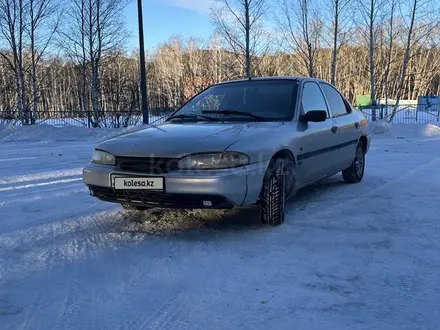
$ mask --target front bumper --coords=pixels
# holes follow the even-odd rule
[[[262,185],[264,175],[269,162],[261,162],[238,168],[212,171],[174,171],[160,175],[153,175],[145,174],[145,176],[152,177],[159,176],[165,179],[165,190],[161,192],[155,192],[144,190],[114,190],[111,185],[111,175],[140,176],[139,172],[122,171],[117,167],[93,164],[88,164],[83,171],[83,181],[90,189],[92,194],[98,198],[105,201],[152,207],[175,208],[230,208],[234,206],[255,204],[258,200]]]

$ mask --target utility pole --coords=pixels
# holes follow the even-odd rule
[[[138,12],[139,34],[140,60],[140,78],[141,100],[141,107],[143,115],[143,123],[148,125],[149,121],[148,104],[147,95],[146,72],[145,54],[144,45],[143,23],[142,0],[138,0]]]

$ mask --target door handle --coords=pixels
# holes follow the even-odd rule
[[[335,133],[338,131],[338,127],[337,126],[333,126],[331,129],[332,132]]]
[[[354,124],[356,128],[359,128],[360,125],[359,122],[355,122]]]

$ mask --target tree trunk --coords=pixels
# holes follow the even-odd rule
[[[81,45],[82,51],[81,74],[82,72],[81,79],[82,79],[81,84],[82,106],[84,111],[87,113],[88,121],[88,128],[92,124],[94,127],[94,123],[92,120],[88,103],[87,86],[87,78],[86,55],[86,28],[85,5],[85,0],[81,0]]]
[[[375,79],[374,60],[375,45],[374,34],[374,15],[375,11],[374,0],[370,0],[370,10],[369,33],[369,56],[370,78],[370,95],[372,104],[375,105],[376,103]]]
[[[93,65],[92,63],[92,79],[91,77],[92,83],[91,91],[92,105],[93,111],[95,119],[95,126],[97,127],[99,126],[100,112],[101,114],[100,107],[100,90],[99,69],[99,65],[98,61],[95,60]]]
[[[37,74],[37,58],[35,41],[35,37],[36,23],[34,17],[34,5],[33,0],[31,0],[30,4],[31,26],[30,36],[31,46],[31,71],[32,69],[31,77],[32,81],[33,103],[31,116],[31,124],[34,124],[38,117],[38,97]]]
[[[337,62],[338,42],[338,36],[339,30],[338,32],[339,24],[339,0],[335,0],[335,14],[334,29],[333,34],[334,32],[333,48],[332,52],[331,73],[331,84],[335,86],[336,80],[336,68]]]
[[[404,57],[402,70],[399,84],[396,99],[396,103],[393,109],[392,115],[390,117],[389,122],[392,122],[394,118],[398,108],[403,89],[404,83],[405,83],[406,73],[410,57],[410,53],[412,38],[416,14],[418,0],[414,0],[411,16],[411,19],[407,39],[405,53]]]
[[[251,65],[250,44],[250,21],[249,4],[250,0],[245,0],[245,29],[246,39],[245,44],[246,42],[246,55],[245,53],[246,59],[246,76],[249,80],[251,77]]]
[[[389,89],[389,75],[390,73],[392,56],[394,39],[394,13],[396,4],[396,0],[392,0],[390,18],[390,24],[389,28],[390,28],[388,53],[387,54],[387,59],[385,71],[384,84],[385,103],[386,105],[386,116],[388,115],[388,111]]]

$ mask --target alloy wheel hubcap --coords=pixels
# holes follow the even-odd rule
[[[359,176],[362,174],[364,163],[363,157],[363,153],[361,149],[359,147],[357,150],[356,156],[356,160],[355,164],[356,166],[356,172]]]

